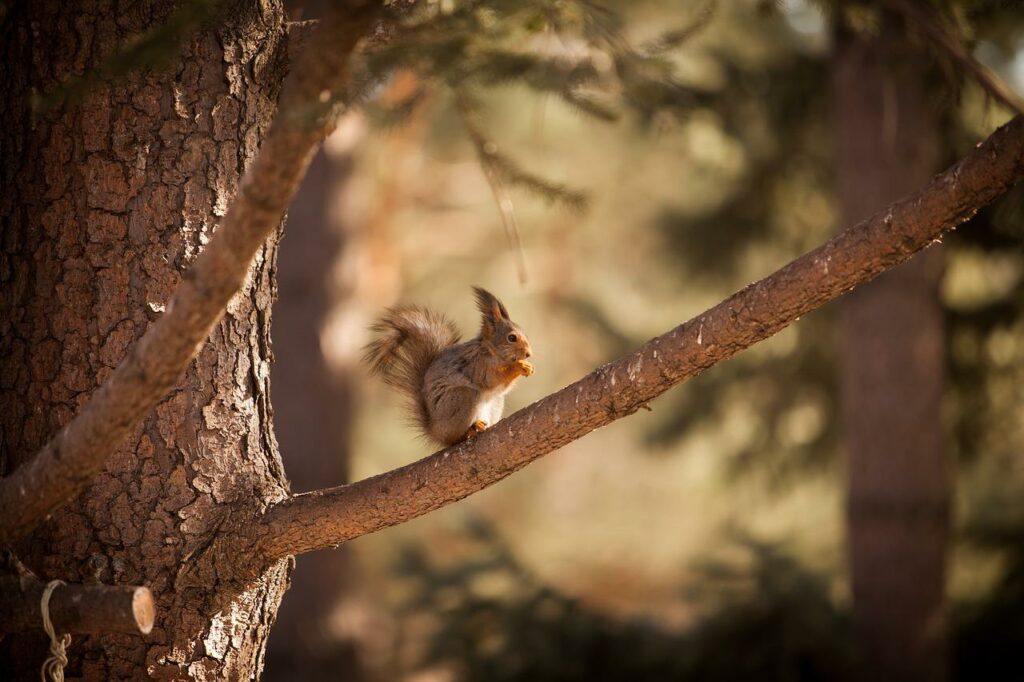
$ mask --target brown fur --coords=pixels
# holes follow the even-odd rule
[[[428,420],[427,409],[423,399],[423,384],[426,371],[442,350],[459,342],[460,335],[454,322],[443,315],[417,306],[402,306],[389,309],[371,329],[380,336],[366,346],[364,359],[370,366],[371,372],[382,377],[385,383],[398,389],[409,398],[411,416],[423,429],[427,428]]]
[[[504,396],[519,377],[533,375],[533,365],[527,361],[532,351],[524,331],[510,319],[507,310],[495,296],[480,288],[473,288],[482,319],[480,335],[460,344],[455,326],[444,316],[422,308],[407,306],[389,310],[373,328],[380,336],[367,346],[366,359],[373,372],[407,396],[412,420],[427,437],[443,445],[454,444],[491,425],[500,419],[504,406]]]

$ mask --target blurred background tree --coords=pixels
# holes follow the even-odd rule
[[[610,427],[456,507],[345,546],[358,570],[319,573],[312,594],[332,595],[339,581],[358,582],[363,616],[330,620],[328,600],[300,610],[299,622],[325,640],[349,638],[367,651],[360,676],[387,679],[545,680],[602,679],[857,679],[869,665],[874,678],[990,679],[1024,643],[1021,567],[1022,401],[1024,193],[1017,190],[978,216],[947,243],[836,308],[828,307],[653,405],[655,412]],[[471,283],[497,290],[531,335],[539,373],[514,392],[510,408],[524,405],[691,315],[922,183],[1008,117],[949,55],[899,17],[868,3],[720,0],[707,3],[452,3],[442,27],[377,53],[371,71],[401,63],[400,74],[377,86],[387,92],[344,130],[366,126],[343,161],[347,170],[292,209],[323,229],[339,196],[349,201],[345,231],[366,235],[377,247],[357,258],[343,250],[334,266],[310,267],[333,251],[321,242],[317,258],[282,261],[281,309],[285,307],[287,267],[303,273],[316,292],[358,279],[366,282],[342,297],[323,299],[317,325],[322,357],[336,359],[365,342],[365,325],[328,322],[357,309],[356,321],[399,298],[443,309],[472,330]],[[355,478],[378,473],[427,453],[402,422],[396,398],[348,367],[360,399],[332,401],[319,424],[352,420],[352,430],[324,435]],[[933,2],[920,6],[1015,88],[1024,83],[1024,16],[1004,2]],[[316,414],[308,385],[288,394],[275,376],[275,405]],[[285,620],[292,588],[271,641],[289,638]],[[270,656],[267,673],[287,676],[290,663]],[[283,420],[279,427],[284,457],[313,449],[289,447]],[[281,372],[289,361],[283,343],[275,348]],[[351,679],[337,666],[328,679]],[[280,319],[274,335],[293,333]]]
[[[946,680],[948,669],[944,596],[949,519],[950,486],[944,457],[941,403],[944,387],[944,331],[939,290],[945,251],[937,246],[847,296],[840,305],[840,409],[847,466],[847,533],[852,600],[864,675],[878,680]],[[854,5],[836,15],[832,65],[837,144],[836,169],[841,224],[852,224],[879,211],[939,172],[942,151],[939,133],[948,102],[939,97],[942,81],[932,77],[944,55],[930,55],[905,19],[889,10],[866,16]]]

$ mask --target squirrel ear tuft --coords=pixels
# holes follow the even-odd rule
[[[490,338],[494,333],[497,322],[510,320],[508,313],[504,306],[494,295],[480,287],[473,287],[474,292],[478,309],[482,316],[482,335],[486,338]]]
[[[503,304],[494,295],[482,288],[478,287],[473,287],[478,309],[484,317],[490,317],[496,320],[510,320],[509,314]]]

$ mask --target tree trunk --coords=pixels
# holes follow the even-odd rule
[[[843,302],[840,314],[842,419],[849,459],[848,508],[849,548],[855,616],[867,679],[936,682],[946,678],[944,602],[945,560],[949,530],[949,483],[944,459],[941,408],[944,360],[942,312],[938,295],[943,256],[940,248],[932,248],[848,295]],[[871,39],[839,29],[834,65],[839,142],[838,182],[842,225],[853,224],[924,183],[937,171],[940,151],[939,120],[927,89],[927,61],[912,49],[902,29],[891,16],[884,18],[881,36]]]
[[[0,453],[7,473],[27,459],[82,406],[161,311],[186,268],[201,251],[235,193],[240,176],[254,156],[274,112],[282,74],[283,13],[278,2],[240,3],[218,21],[218,28],[185,38],[166,67],[132,73],[117,83],[93,85],[81,103],[52,112],[31,112],[32,97],[96,65],[131,38],[167,19],[175,4],[158,0],[129,5],[103,0],[69,5],[55,0],[9,4],[0,29],[0,163],[2,167],[0,270]],[[269,395],[269,330],[277,238],[264,245],[240,294],[177,386],[78,499],[63,507],[15,549],[22,560],[44,580],[149,585],[157,600],[158,622],[148,639],[117,634],[74,638],[67,676],[89,679],[250,679],[260,672],[267,633],[288,580],[288,561],[278,562],[241,591],[227,588],[214,567],[198,576],[186,574],[228,519],[231,503],[250,501],[257,506],[284,498],[287,488],[271,426]],[[37,679],[43,644],[42,633],[5,639],[0,666],[14,678]]]

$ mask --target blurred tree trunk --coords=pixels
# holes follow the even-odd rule
[[[353,163],[349,139],[343,148],[331,143],[317,154],[292,205],[278,263],[279,292],[273,336],[275,357],[271,375],[275,408],[274,423],[294,493],[347,483],[358,394],[355,370],[358,342],[347,344],[345,351],[328,356],[321,344],[332,312],[351,314],[359,307],[356,299],[361,244],[357,221],[347,220],[336,207],[346,194]],[[298,557],[291,587],[279,610],[277,623],[268,644],[266,680],[316,679],[355,680],[362,678],[358,641],[337,631],[338,612],[345,607],[357,577],[352,548],[345,547]]]
[[[399,261],[390,227],[404,187],[401,174],[422,138],[421,116],[375,143],[388,146],[385,156],[395,160],[374,178],[373,190],[353,188],[354,149],[366,135],[365,123],[359,115],[348,115],[316,156],[289,211],[288,224],[278,265],[279,299],[275,309],[273,384],[274,388],[275,426],[294,493],[347,483],[360,397],[357,368],[374,314],[395,302],[400,278]],[[266,681],[300,679],[369,680],[381,677],[379,653],[390,650],[391,623],[363,594],[356,548],[346,545],[333,550],[297,556],[293,582],[282,605],[268,647]],[[381,96],[384,103],[407,97],[418,82],[401,73]]]
[[[848,539],[855,616],[866,679],[936,682],[947,677],[946,630],[944,611],[945,562],[949,532],[949,482],[943,452],[941,402],[944,379],[944,330],[938,290],[943,264],[942,249],[934,247],[847,296],[840,305],[842,421],[848,455]],[[833,72],[838,125],[838,184],[842,225],[850,225],[885,207],[889,202],[925,184],[938,169],[941,142],[935,101],[929,96],[927,58],[915,49],[896,20],[886,15],[877,38],[838,28]]]
[[[352,171],[354,135],[341,144],[319,149],[288,212],[286,235],[278,262],[278,298],[273,336],[274,358],[271,374],[275,406],[274,423],[293,493],[347,483],[359,389],[353,369],[359,357],[351,352],[339,362],[332,362],[322,344],[332,311],[354,315],[357,273],[345,266],[359,263],[358,221],[347,220],[337,207],[346,193]],[[358,568],[350,546],[297,557],[291,586],[279,609],[274,631],[268,642],[265,680],[322,679],[351,681],[364,678],[357,641],[338,632],[339,612],[354,591]],[[284,0],[286,11],[295,20],[318,19],[324,10],[324,0]],[[354,129],[345,125],[334,137],[335,141]],[[334,275],[347,270],[340,281]]]
[[[83,3],[37,0],[7,4],[0,26],[0,169],[2,173],[0,252],[0,458],[9,472],[30,457],[84,404],[155,318],[223,215],[272,120],[283,74],[284,18],[279,2],[239,3],[212,29],[167,46],[168,66],[134,71],[115,84],[94,83],[82,101],[51,112],[32,110],[35,95],[52,91],[61,81],[94,67],[141,33],[165,21],[179,3],[157,0],[127,4],[105,0]],[[234,558],[219,555],[197,575],[189,574],[238,504],[267,504],[285,496],[286,486],[271,426],[269,395],[270,307],[274,293],[276,238],[270,238],[256,258],[249,279],[178,384],[77,499],[64,506],[14,549],[43,580],[150,585],[158,603],[157,623],[149,638],[115,635],[75,637],[70,649],[69,679],[251,680],[260,674],[267,634],[287,583],[288,563],[282,560],[240,590],[215,569]],[[45,648],[42,631],[4,639],[0,659],[3,679],[37,679]]]

